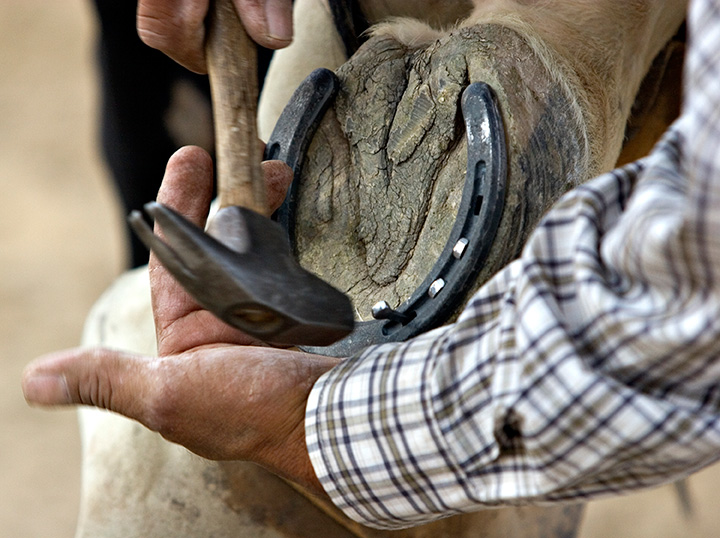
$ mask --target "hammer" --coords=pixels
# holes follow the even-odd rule
[[[138,211],[130,213],[129,222],[139,237],[199,305],[230,325],[266,342],[281,345],[329,345],[350,333],[354,325],[353,307],[347,296],[300,266],[294,258],[284,230],[267,217],[266,187],[260,165],[262,154],[256,126],[257,89],[257,48],[247,34],[231,0],[214,0],[211,5],[206,51],[214,111],[219,209],[208,225],[206,233],[167,206],[154,202],[145,205],[144,209],[163,230],[165,242],[155,235]]]

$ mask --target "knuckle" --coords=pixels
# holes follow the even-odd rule
[[[264,10],[264,7],[266,0],[235,0],[236,6],[239,12],[251,11],[255,12],[259,12],[260,10]]]
[[[164,365],[163,361],[158,361],[157,369],[154,375],[155,379],[150,390],[150,394],[147,395],[146,424],[149,428],[159,433],[164,436],[171,436],[175,432],[180,414],[179,408],[181,403],[177,393],[177,388],[172,379],[171,372]]]
[[[261,37],[267,30],[267,24],[264,6],[265,2],[254,0],[237,1],[237,7],[238,13],[244,24],[248,32],[253,36]]]
[[[74,396],[74,400],[84,405],[89,405],[104,409],[113,410],[113,379],[114,369],[110,365],[104,364],[106,359],[105,355],[100,348],[88,350],[88,364],[95,366],[86,370],[78,387],[78,393]]]
[[[187,47],[188,43],[202,34],[205,15],[207,11],[207,2],[195,1],[161,1],[141,0],[138,5],[136,16],[136,26],[142,40],[149,45],[157,44],[161,48],[180,48]]]
[[[152,14],[145,14],[138,12],[137,19],[137,33],[142,42],[146,45],[162,52],[187,68],[199,73],[204,72],[204,53],[202,47],[204,36],[204,29],[201,18],[199,23],[195,25],[193,20],[188,20],[180,14],[172,14],[162,17]]]
[[[174,49],[173,44],[179,42],[182,36],[181,29],[173,19],[160,18],[154,15],[138,13],[137,20],[137,31],[140,38],[145,44],[151,47],[165,52]]]

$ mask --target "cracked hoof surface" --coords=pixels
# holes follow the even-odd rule
[[[410,296],[429,271],[445,244],[456,217],[464,183],[467,152],[464,127],[459,105],[462,92],[471,82],[488,82],[497,93],[506,128],[509,168],[506,204],[497,236],[488,259],[475,282],[476,289],[516,255],[539,218],[562,193],[593,175],[581,113],[564,85],[555,80],[523,37],[513,30],[497,25],[481,25],[456,31],[421,48],[410,49],[386,34],[372,38],[337,72],[342,84],[336,101],[323,120],[309,148],[299,190],[296,239],[301,263],[352,296],[359,320],[371,319],[371,306],[382,299],[395,307]]]

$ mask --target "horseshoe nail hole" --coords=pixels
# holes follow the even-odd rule
[[[486,171],[487,168],[485,160],[481,160],[476,163],[475,168],[475,177],[477,182],[478,177],[482,183],[485,181]],[[473,211],[475,216],[479,215],[484,201],[484,197],[482,195],[478,195],[475,197]]]
[[[475,198],[473,211],[475,216],[479,215],[483,206],[484,198],[482,195],[479,195]]]
[[[281,150],[280,144],[276,142],[266,149],[266,160],[273,160],[277,159],[279,154]]]

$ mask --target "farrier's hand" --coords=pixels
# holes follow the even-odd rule
[[[29,403],[46,406],[82,404],[108,409],[139,421],[150,429],[206,458],[253,461],[320,494],[322,490],[312,468],[305,444],[304,415],[308,394],[317,378],[336,364],[336,359],[272,348],[247,346],[247,336],[226,327],[207,312],[198,308],[157,263],[152,270],[153,309],[156,318],[160,353],[159,357],[148,357],[107,349],[74,349],[56,353],[37,360],[27,367],[23,375],[23,390]],[[172,206],[197,223],[204,221],[210,196],[212,173],[209,157],[200,148],[184,148],[170,160],[158,200]],[[269,185],[269,199],[277,201],[284,190],[288,169],[277,163],[264,166]]]
[[[205,56],[204,52],[205,28],[204,22],[208,11],[209,0],[138,0],[137,17],[137,30],[142,41],[151,47],[160,50],[190,70],[200,73],[206,73]],[[292,16],[292,0],[233,0],[237,10],[250,37],[262,46],[273,49],[280,49],[290,44],[293,35]]]
[[[218,320],[213,314],[198,305],[151,253],[149,264],[149,270],[153,310],[159,355],[169,355],[202,345],[221,343],[247,345],[260,344],[260,342]],[[157,199],[161,203],[173,208],[202,229],[205,225],[212,196],[213,176],[213,163],[206,151],[196,147],[185,147],[176,152],[170,159]],[[272,211],[281,205],[293,176],[291,169],[282,161],[268,161],[261,164],[266,181],[268,204]],[[162,237],[162,230],[156,227],[156,233]]]

